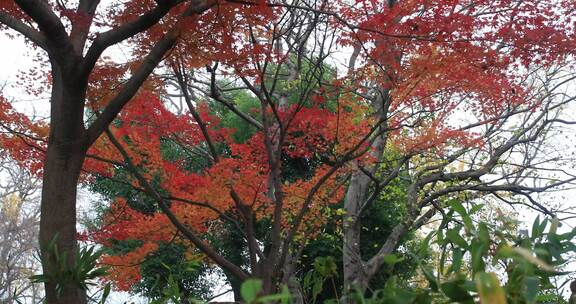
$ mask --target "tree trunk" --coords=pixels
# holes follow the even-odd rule
[[[42,250],[42,265],[44,274],[54,276],[58,270],[55,264],[56,258],[44,247],[52,240],[57,237],[57,245],[59,256],[66,256],[68,267],[74,267],[74,260],[77,247],[76,234],[76,200],[78,180],[83,162],[86,154],[85,133],[83,122],[83,114],[86,86],[72,76],[72,73],[63,73],[59,66],[53,63],[52,70],[53,84],[52,88],[51,103],[50,132],[47,151],[45,156],[41,205],[40,234],[39,239]],[[46,302],[50,304],[81,304],[86,303],[86,293],[74,285],[64,286],[61,292],[57,292],[58,282],[50,281],[45,284]]]
[[[77,182],[83,158],[83,154],[74,154],[67,157],[63,157],[59,147],[52,145],[48,150],[44,172],[41,208],[40,235],[40,242],[42,248],[57,236],[58,253],[67,256],[69,268],[74,266],[74,258],[77,246],[76,237],[76,204]],[[85,303],[85,294],[73,286],[64,289],[60,296],[56,292],[56,282],[49,282],[45,284],[47,302],[51,304],[60,303]],[[57,271],[54,264],[56,261],[50,252],[42,251],[44,274],[52,275]]]
[[[363,208],[366,208],[369,186],[372,181],[370,177],[357,167],[350,181],[344,200],[344,208],[346,213],[344,217],[343,226],[343,249],[344,295],[351,292],[356,291],[364,293],[373,275],[373,272],[367,272],[366,266],[363,260],[360,248],[361,236],[361,219]],[[391,100],[388,89],[382,89],[381,91],[373,101],[372,107],[375,111],[375,117],[382,121],[386,120],[387,115]],[[373,175],[377,172],[381,160],[386,146],[386,132],[382,132],[375,140],[372,145],[370,154],[377,160],[371,167],[365,169]],[[386,128],[385,124],[382,124],[381,128]],[[354,165],[359,166],[358,161]]]
[[[361,222],[359,218],[361,211],[361,205],[364,201],[365,195],[370,178],[359,170],[356,170],[349,184],[344,202],[344,208],[346,212],[343,224],[344,228],[343,245],[343,272],[344,294],[349,293],[357,289],[363,292],[367,287],[367,282],[364,271],[362,258],[360,250],[360,244]]]
[[[238,279],[234,277],[230,276],[227,276],[228,281],[232,289],[233,294],[234,298],[234,302],[239,303],[243,302],[242,301],[241,292],[241,286],[242,282]]]
[[[304,304],[305,302],[301,284],[296,276],[296,268],[303,249],[302,247],[298,252],[288,253],[283,266],[282,276],[282,284],[287,286],[289,291],[292,296],[292,304]]]
[[[277,283],[277,279],[274,274],[277,273],[271,264],[269,259],[263,259],[256,265],[256,269],[253,272],[253,277],[256,279],[262,280],[262,292],[264,295],[268,295],[276,293]]]

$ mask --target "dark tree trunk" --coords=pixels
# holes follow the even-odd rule
[[[296,275],[296,270],[298,262],[302,252],[302,250],[299,251],[294,253],[288,253],[285,261],[283,267],[283,273],[282,284],[287,286],[289,291],[292,296],[292,304],[305,304],[302,288],[300,284]]]
[[[83,158],[82,154],[63,155],[61,148],[56,145],[51,145],[48,150],[43,181],[41,209],[40,240],[41,245],[45,245],[57,236],[58,252],[67,256],[69,266],[73,268],[73,258],[77,248],[76,235],[76,206],[77,182]],[[62,294],[58,297],[55,291],[55,282],[50,282],[45,285],[47,303],[85,303],[85,294],[73,287],[65,289]],[[49,252],[43,252],[43,270],[45,274],[52,274],[56,271],[52,264],[56,262]]]
[[[240,303],[242,302],[241,289],[242,281],[236,278],[237,277],[229,276],[227,274],[227,278],[231,286],[233,293],[234,298],[234,302]]]
[[[58,271],[55,266],[56,258],[44,247],[52,240],[57,237],[57,248],[60,256],[66,255],[69,267],[74,267],[74,259],[77,247],[76,234],[76,200],[78,179],[86,153],[85,134],[83,122],[83,114],[86,86],[73,77],[73,73],[63,73],[61,68],[54,63],[52,68],[53,85],[52,89],[51,104],[50,132],[44,167],[41,208],[40,235],[39,239],[42,250],[42,263],[44,274],[53,275]],[[56,290],[58,282],[47,282],[45,286],[47,303],[54,304],[81,304],[86,303],[86,293],[75,286],[65,286],[59,295]]]

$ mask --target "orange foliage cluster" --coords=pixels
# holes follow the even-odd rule
[[[106,256],[101,259],[101,263],[107,265],[112,266],[107,278],[107,279],[115,282],[116,289],[124,291],[129,291],[131,287],[141,279],[141,275],[139,270],[140,264],[148,254],[158,249],[158,245],[153,242],[145,242],[142,246],[137,248],[122,256]],[[128,264],[133,263],[135,264]]]
[[[258,219],[270,217],[275,203],[268,196],[269,161],[264,145],[264,133],[258,132],[245,143],[235,143],[230,135],[235,131],[220,127],[218,118],[208,113],[205,105],[199,107],[203,121],[208,127],[210,138],[219,145],[225,144],[228,152],[219,156],[218,160],[200,172],[193,172],[185,167],[185,159],[167,160],[163,154],[161,141],[170,140],[185,148],[193,149],[204,142],[199,126],[190,115],[176,115],[168,110],[157,96],[149,92],[142,92],[130,104],[121,115],[113,131],[114,135],[119,139],[135,165],[139,167],[147,178],[160,181],[160,186],[170,197],[172,211],[182,223],[200,233],[206,232],[209,223],[219,218],[219,212],[233,211],[237,207],[230,193],[234,190],[244,204],[248,205]],[[282,115],[285,124],[289,126],[290,135],[282,149],[292,157],[310,158],[319,153],[325,153],[335,160],[360,141],[359,136],[366,132],[370,119],[362,119],[364,108],[349,101],[339,113],[316,107],[286,110]],[[178,232],[163,213],[145,215],[129,208],[124,200],[120,199],[115,202],[105,221],[103,228],[84,237],[106,245],[108,239],[123,240],[140,240],[146,246],[123,256],[109,256],[103,259],[104,263],[118,265],[122,262],[123,267],[115,267],[113,278],[119,288],[125,287],[138,277],[139,262],[155,248],[150,243],[164,242],[174,237]],[[306,216],[305,224],[300,233],[313,233],[324,223],[321,213],[325,207],[337,202],[343,197],[343,188],[338,174],[334,174],[323,183],[315,195],[308,198],[310,191],[332,167],[326,165],[316,169],[313,178],[297,180],[283,185],[283,224],[286,229],[290,228],[291,221],[309,200],[310,211]],[[102,137],[90,150],[90,154],[122,163],[122,158],[106,137]],[[87,159],[84,167],[88,172],[114,178],[115,165],[94,159]],[[134,187],[141,188],[136,180],[132,180]]]

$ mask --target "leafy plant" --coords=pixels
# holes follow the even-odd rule
[[[334,280],[338,275],[337,266],[333,257],[330,256],[326,257],[316,257],[314,261],[313,269],[308,272],[304,277],[302,284],[303,289],[306,291],[310,291],[311,299],[311,303],[316,303],[318,295],[323,291],[324,283],[328,280],[330,280],[336,296],[338,296],[338,291],[335,284]]]
[[[63,291],[69,288],[77,288],[86,291],[92,286],[97,285],[93,281],[106,275],[109,267],[99,267],[98,260],[102,254],[102,250],[96,250],[94,246],[91,246],[77,249],[72,264],[69,256],[60,252],[57,244],[59,236],[55,236],[49,243],[44,245],[42,251],[45,256],[45,261],[49,261],[49,272],[31,276],[30,279],[33,283],[53,283],[58,296],[62,295]],[[106,285],[103,290],[102,299],[98,302],[104,303],[110,292],[110,286]]]
[[[278,303],[287,304],[291,303],[292,297],[287,287],[283,285],[281,292],[276,294],[266,295],[262,295],[263,287],[262,280],[254,279],[249,279],[242,283],[241,290],[241,294],[243,301],[247,304],[253,304],[257,303],[261,304],[270,303]]]

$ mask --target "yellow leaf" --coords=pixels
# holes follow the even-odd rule
[[[503,289],[500,285],[500,283],[497,277],[494,273],[487,273],[481,272],[476,275],[476,283],[478,290],[481,304],[507,304],[506,297]]]
[[[21,205],[22,201],[20,197],[16,194],[12,194],[4,198],[3,203],[3,211],[6,215],[9,220],[16,220],[18,217],[20,213]]]

